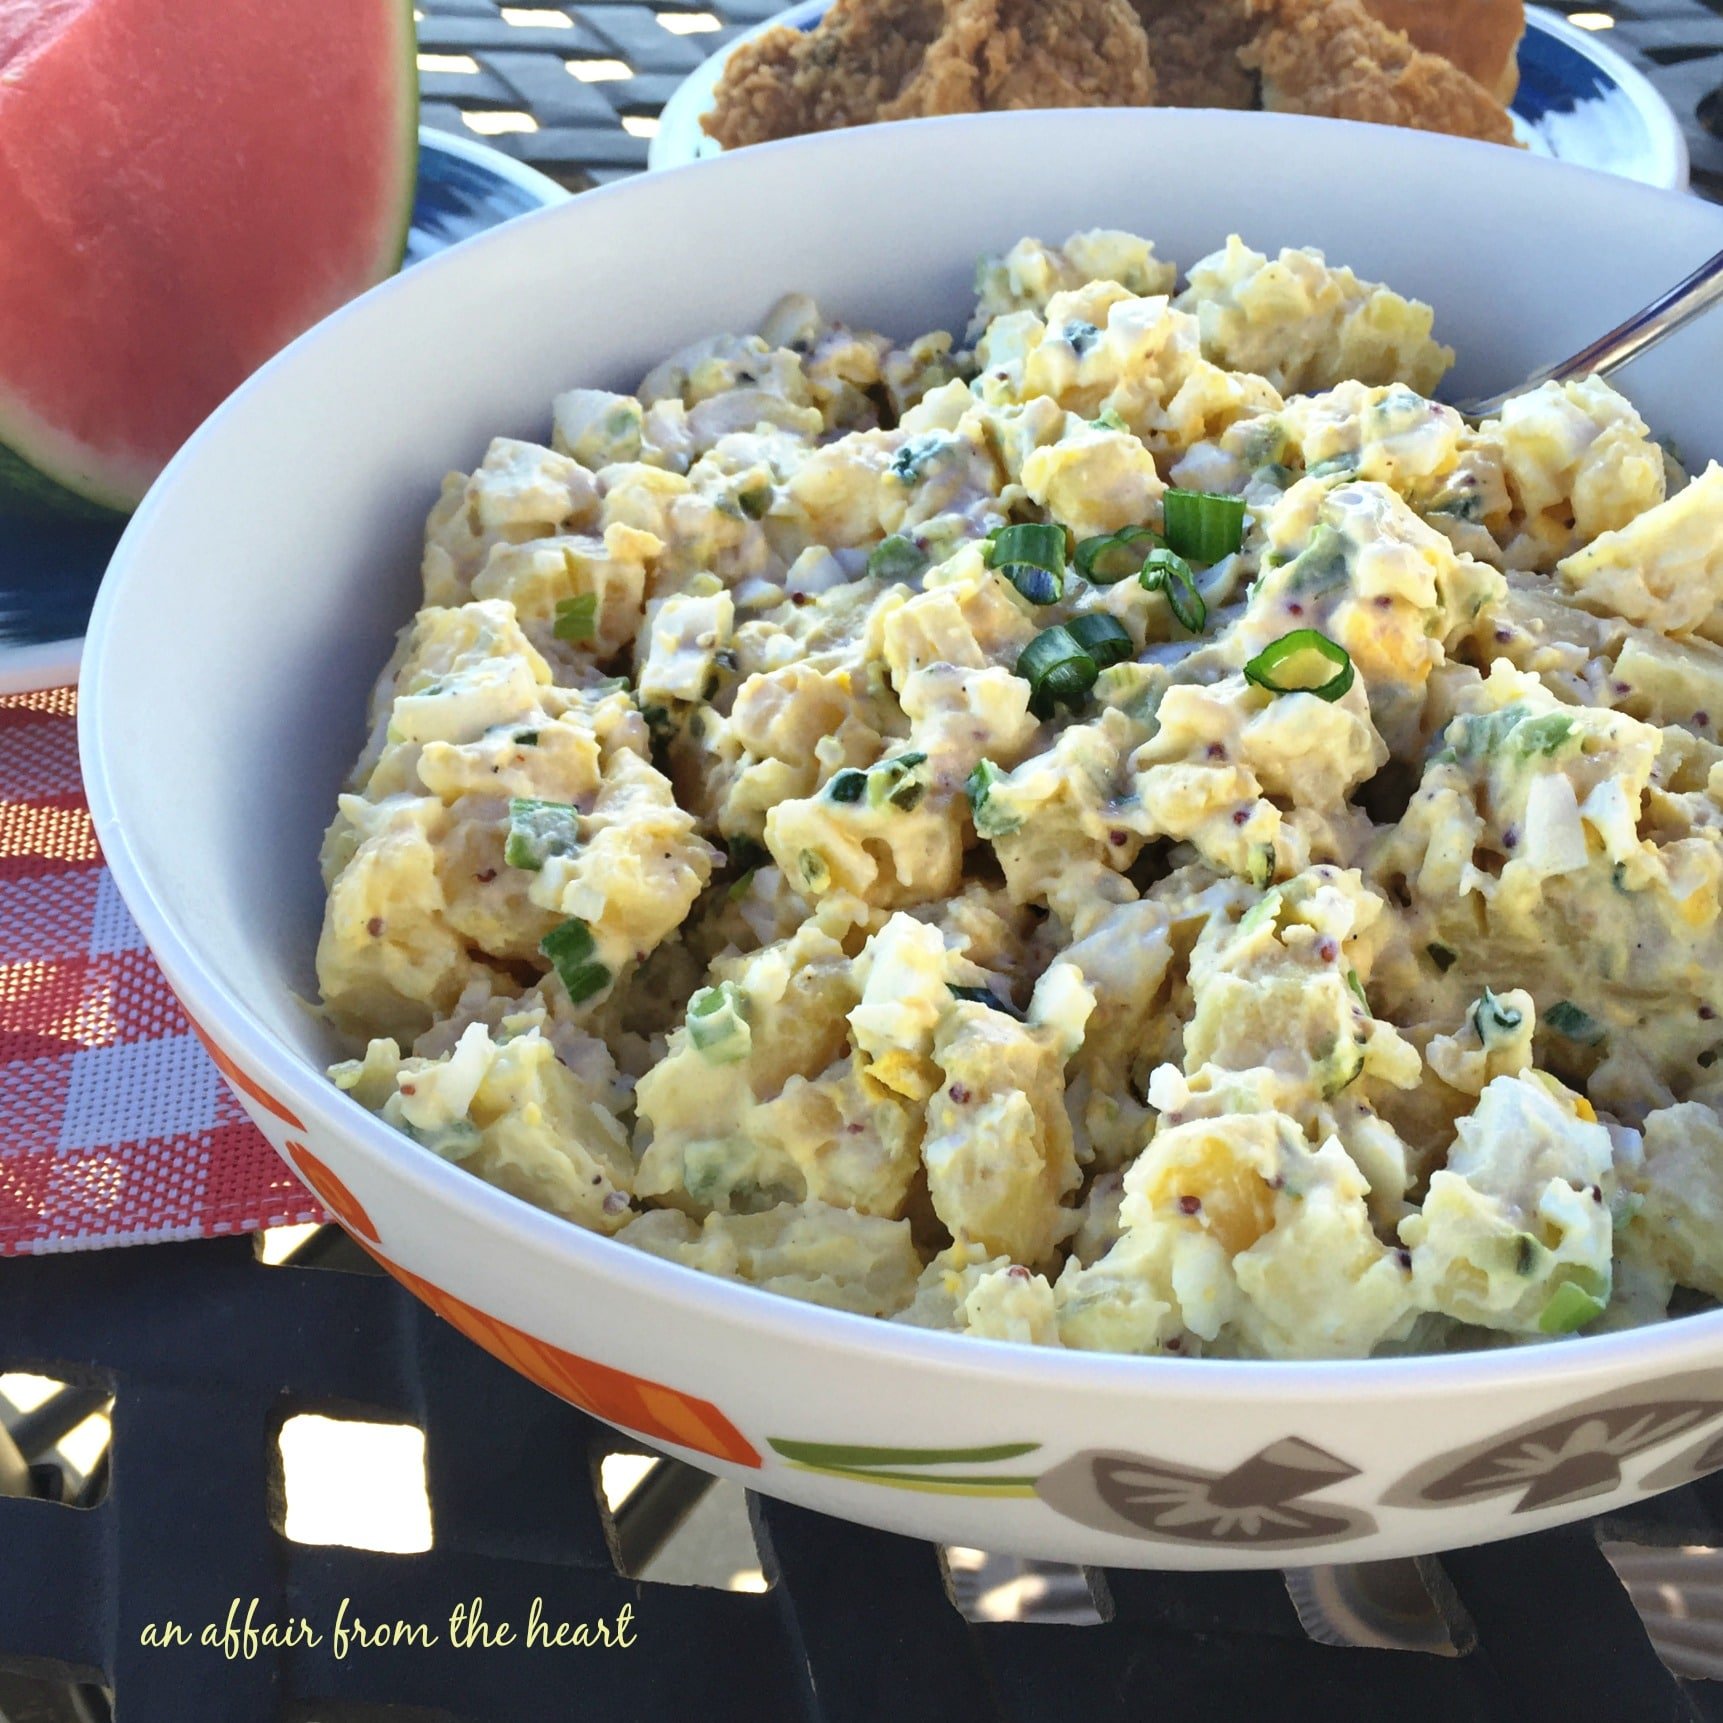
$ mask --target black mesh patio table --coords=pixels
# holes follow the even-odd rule
[[[588,1718],[627,1723],[743,1718],[752,1723],[1095,1723],[1317,1717],[1336,1723],[1654,1723],[1723,1716],[1723,1685],[1681,1680],[1663,1665],[1600,1543],[1713,1546],[1723,1541],[1723,1482],[1708,1480],[1604,1519],[1395,1567],[1419,1592],[1429,1649],[1322,1643],[1281,1573],[1189,1575],[1109,1571],[1070,1576],[1083,1624],[1064,1619],[982,1620],[959,1608],[952,1567],[938,1548],[752,1497],[748,1513],[766,1590],[736,1591],[638,1578],[708,1488],[703,1475],[661,1457],[614,1510],[599,1482],[604,1458],[649,1451],[535,1388],[458,1335],[327,1228],[272,1266],[245,1240],[0,1261],[0,1371],[35,1371],[68,1385],[27,1415],[0,1423],[0,1723],[287,1723],[549,1723]],[[642,169],[657,109],[701,58],[775,9],[775,0],[682,6],[425,0],[419,25],[425,121],[493,143],[578,191]],[[308,1411],[422,1431],[432,1547],[398,1555],[288,1538],[276,1431]],[[333,1622],[343,1601],[396,1620],[440,1622],[475,1597],[493,1621],[570,1623],[629,1620],[629,1648],[396,1644],[337,1655],[334,1645],[159,1646],[143,1643],[152,1625],[225,1619],[237,1598],[256,1623]],[[1688,136],[1697,191],[1723,200],[1723,0],[1641,0],[1586,8],[1669,99]],[[111,1403],[112,1445],[82,1474],[47,1460],[72,1426]]]

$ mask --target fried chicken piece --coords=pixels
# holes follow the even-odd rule
[[[1506,105],[1518,84],[1516,52],[1525,24],[1524,0],[1361,0],[1364,11],[1384,25],[1388,34],[1367,30],[1362,38],[1333,52],[1335,101],[1420,104],[1426,88],[1434,101],[1448,100],[1448,83],[1435,68],[1407,61],[1404,47],[1390,44],[1390,36],[1404,34],[1414,47],[1447,59]],[[1276,8],[1247,0],[1131,0],[1147,34],[1162,106],[1241,108],[1258,106],[1258,81],[1251,67],[1261,61],[1240,53],[1256,42]],[[1359,28],[1356,0],[1305,0],[1297,14],[1327,14],[1312,33],[1330,41]],[[1399,94],[1377,98],[1357,86],[1374,84],[1367,65],[1380,57],[1383,81],[1399,85]],[[1475,116],[1460,128],[1424,123],[1426,129],[1461,129],[1468,135],[1494,136],[1500,128],[1486,114],[1482,126]],[[1300,106],[1299,110],[1348,117],[1367,117],[1336,105]],[[1462,113],[1472,114],[1478,99],[1468,91],[1457,99]]]
[[[1239,51],[1257,35],[1260,25],[1245,0],[1131,0],[1147,35],[1161,106],[1249,109],[1256,106],[1257,79],[1239,60]]]
[[[882,117],[885,108],[901,99],[943,25],[945,8],[940,0],[836,0],[815,30],[806,32],[782,25],[737,48],[728,61],[702,127],[727,150],[764,140],[858,124]]]
[[[1517,49],[1526,27],[1524,0],[1363,0],[1367,10],[1388,28],[1405,34],[1416,47],[1449,60],[1506,104],[1511,102],[1518,85]]]
[[[1240,52],[1242,62],[1262,73],[1262,104],[1267,110],[1331,116],[1454,134],[1499,143],[1515,142],[1509,113],[1488,91],[1444,58],[1416,49],[1407,38],[1374,19],[1354,0],[1247,0],[1262,17],[1262,32]]]
[[[1128,0],[961,0],[952,7],[946,33],[928,52],[930,68],[943,54],[975,62],[980,66],[983,110],[1094,106],[1103,107],[1148,106],[1156,101],[1157,85],[1146,38]]]
[[[774,138],[877,121],[1005,108],[1146,105],[1154,101],[1155,85],[1146,42],[1128,0],[837,0],[812,33],[782,27],[739,49],[727,64],[703,128],[727,150]]]

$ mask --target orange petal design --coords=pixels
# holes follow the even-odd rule
[[[718,1408],[707,1401],[562,1350],[493,1317],[372,1251],[373,1256],[400,1282],[467,1337],[550,1392],[604,1421],[750,1469],[762,1466],[760,1454]]]
[[[302,1143],[290,1140],[286,1145],[287,1155],[300,1176],[336,1217],[340,1224],[359,1241],[369,1246],[380,1243],[380,1235],[364,1207],[340,1178]]]
[[[192,1028],[221,1072],[237,1088],[295,1130],[306,1129],[301,1120],[239,1067],[188,1012],[187,1016]]]

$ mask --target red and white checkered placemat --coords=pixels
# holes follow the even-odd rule
[[[102,862],[83,792],[76,742],[76,689],[0,696],[0,1256],[196,1238],[327,1217],[255,1128],[193,1033]]]

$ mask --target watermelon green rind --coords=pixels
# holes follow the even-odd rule
[[[414,199],[419,189],[419,26],[414,16],[414,0],[397,0],[401,19],[401,46],[407,55],[407,76],[401,80],[401,160],[407,169],[407,188],[400,204],[400,226],[396,227],[395,242],[383,256],[387,268],[377,272],[378,281],[385,281],[407,262],[407,242],[414,233]]]
[[[405,74],[400,85],[402,100],[399,122],[403,137],[402,159],[404,174],[398,224],[379,260],[374,276],[380,281],[399,271],[405,261],[411,234],[419,167],[420,145],[419,129],[420,102],[415,9],[414,0],[397,0],[397,14],[401,27]]]
[[[4,442],[0,442],[0,514],[115,520],[123,519],[135,505],[135,499],[111,492],[107,501],[95,481],[87,480],[83,491],[62,484],[40,467],[33,464]]]
[[[134,510],[160,461],[149,467],[112,455],[43,420],[0,378],[0,518],[6,514],[120,520]],[[377,248],[364,268],[367,284],[377,283],[400,269],[410,239],[419,157],[419,101],[413,0],[394,0],[388,9],[395,19],[398,52],[405,58],[401,76],[394,81],[399,109],[396,125],[397,149],[392,152],[386,181],[393,184],[376,199],[378,212],[388,210],[393,218],[377,225]]]
[[[400,9],[403,25],[406,74],[402,84],[403,106],[405,186],[400,208],[400,220],[395,243],[386,274],[397,273],[404,263],[411,233],[419,168],[420,145],[419,132],[420,103],[415,8],[412,0],[401,0]]]

